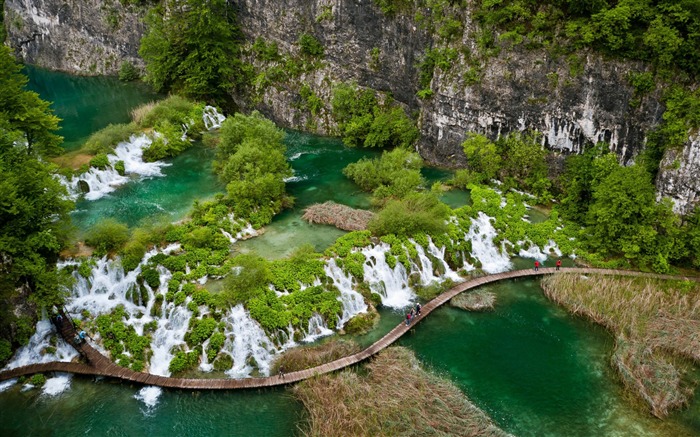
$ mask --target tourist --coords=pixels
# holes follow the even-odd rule
[[[409,326],[411,321],[411,313],[409,313],[411,312],[407,313],[406,318],[406,326]]]
[[[412,307],[410,311],[411,319],[414,319],[416,315],[415,311]]]
[[[417,302],[416,307],[416,315],[419,316],[421,315],[421,308],[422,308],[419,302],[418,304]]]
[[[59,313],[56,317],[56,323],[60,329],[61,325],[62,327],[62,315]]]
[[[540,265],[540,263],[537,259],[534,264],[534,271],[538,272]]]
[[[280,377],[280,378],[284,379],[284,366],[280,366],[279,369],[278,373]]]
[[[556,262],[556,270],[559,271],[562,263],[560,259],[559,258]]]

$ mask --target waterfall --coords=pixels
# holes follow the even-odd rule
[[[256,365],[262,375],[268,375],[273,355],[279,352],[258,323],[251,318],[242,305],[239,304],[231,309],[223,319],[227,326],[225,333],[227,338],[221,350],[233,358],[233,367],[225,372],[232,378],[248,377]]]
[[[553,252],[559,257],[561,257],[562,253],[555,242],[553,240],[549,240],[542,250],[536,245],[529,241],[527,242],[519,242],[516,244],[523,246],[529,244],[528,250],[522,249],[519,252],[519,256],[525,258],[529,258],[537,260],[541,262],[546,261],[550,253]]]
[[[342,328],[351,318],[358,314],[367,312],[368,308],[361,294],[360,294],[353,289],[353,280],[351,276],[344,273],[337,265],[335,259],[331,259],[326,262],[324,269],[327,276],[332,279],[334,286],[340,291],[340,295],[338,299],[342,305],[342,313],[337,324],[338,329]]]
[[[503,249],[499,250],[493,243],[493,239],[497,236],[497,232],[491,223],[491,217],[480,211],[477,218],[473,219],[469,231],[464,237],[472,242],[472,256],[476,258],[481,262],[483,271],[487,273],[497,273],[506,271],[511,268],[511,263],[507,254]]]
[[[435,275],[431,260],[426,255],[422,246],[411,239],[408,240],[414,245],[417,252],[419,265],[412,261],[412,269],[411,273],[417,273],[420,278],[420,284],[424,285],[428,285],[432,283],[436,283],[440,281],[440,277]]]
[[[308,327],[306,335],[302,341],[308,343],[312,342],[322,337],[334,334],[334,331],[328,328],[327,327],[325,322],[320,314],[314,313],[312,317],[308,320]]]
[[[199,369],[204,372],[210,372],[213,370],[213,366],[208,360],[208,356],[206,352],[210,342],[210,338],[203,342],[202,346],[201,363],[200,361]]]
[[[77,351],[63,340],[57,333],[53,325],[50,321],[45,319],[38,322],[36,327],[36,331],[32,336],[27,344],[18,349],[10,362],[5,367],[5,369],[11,369],[32,364],[43,363],[55,361],[69,362],[78,355]],[[51,344],[51,338],[55,335],[57,339],[55,346]],[[55,352],[50,353],[46,353],[46,349],[50,347],[55,348]]]
[[[207,105],[203,109],[203,121],[207,130],[218,129],[226,118],[225,116],[219,113],[215,107]]]
[[[390,268],[386,262],[385,253],[390,250],[389,244],[381,243],[377,245],[366,247],[361,249],[361,253],[365,256],[366,260],[364,264],[364,279],[369,285],[371,290],[381,296],[383,305],[393,308],[403,308],[410,305],[415,298],[415,295],[408,284],[408,275],[403,265],[397,262],[394,268]]]
[[[137,176],[141,178],[160,177],[164,176],[160,169],[170,165],[160,161],[148,163],[143,161],[143,151],[153,142],[145,133],[140,135],[134,135],[127,141],[119,143],[115,148],[112,154],[107,155],[110,165],[104,169],[91,168],[88,172],[74,176],[69,180],[63,177],[59,178],[66,187],[73,200],[77,198],[83,193],[80,187],[80,180],[88,184],[89,190],[84,197],[88,200],[96,200],[114,191],[116,187],[124,184],[131,180],[130,176]],[[113,167],[119,161],[124,161],[124,176],[120,175]]]
[[[429,244],[427,249],[429,254],[433,256],[437,261],[441,262],[445,273],[441,277],[441,279],[449,279],[455,282],[463,281],[463,279],[458,273],[452,270],[448,264],[445,259],[445,253],[446,249],[445,247],[439,248],[435,245],[431,238],[428,235],[428,240]]]
[[[42,394],[49,396],[56,396],[62,393],[67,390],[70,386],[72,375],[63,373],[60,373],[53,377],[47,378],[47,379],[42,388]]]

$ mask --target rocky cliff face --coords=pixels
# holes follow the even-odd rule
[[[7,33],[7,43],[16,50],[25,62],[57,70],[86,75],[113,75],[117,73],[122,62],[127,61],[141,68],[144,62],[138,57],[139,42],[144,30],[142,19],[143,11],[139,12],[125,7],[117,0],[108,1],[96,0],[5,0],[4,10]]]
[[[469,130],[483,133],[494,139],[511,131],[534,130],[540,132],[543,146],[564,153],[578,153],[590,142],[607,141],[625,165],[632,162],[645,145],[645,133],[659,123],[664,109],[658,95],[636,96],[627,79],[629,71],[642,71],[644,65],[603,59],[598,55],[583,52],[573,57],[554,57],[546,51],[504,47],[494,56],[480,57],[476,37],[478,30],[467,13],[462,16],[464,32],[452,46],[459,48],[459,56],[448,71],[436,70],[429,87],[431,98],[417,99],[419,65],[427,50],[439,45],[439,41],[409,14],[387,17],[369,0],[231,0],[249,45],[258,37],[277,44],[282,54],[298,55],[300,35],[314,35],[324,47],[324,56],[314,67],[283,81],[261,86],[254,99],[238,99],[244,108],[259,110],[283,126],[332,134],[335,127],[329,110],[333,84],[351,81],[391,96],[417,117],[422,134],[418,149],[423,157],[434,164],[458,167],[466,163],[460,146]],[[116,0],[111,3],[94,0],[6,0],[5,7],[9,43],[18,50],[26,61],[47,67],[82,74],[114,73],[124,59],[141,66],[137,56],[138,44],[144,29],[137,12],[126,9]],[[688,211],[700,198],[700,179],[698,175],[698,140],[694,139],[680,152],[667,152],[657,184],[659,193],[675,198],[679,211]],[[305,105],[302,88],[309,90],[324,103],[314,114]],[[259,74],[271,66],[255,63]]]

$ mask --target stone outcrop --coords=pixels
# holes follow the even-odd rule
[[[666,151],[662,160],[656,182],[658,197],[669,197],[674,203],[674,211],[683,214],[691,213],[696,205],[700,204],[700,133],[694,133],[681,149],[672,148]]]
[[[5,0],[4,6],[7,35],[7,43],[14,48],[25,62],[56,70],[85,75],[117,75],[122,62],[130,62],[139,68],[143,67],[143,62],[138,56],[139,42],[144,30],[142,19],[144,14],[142,10],[125,7],[117,0],[108,1],[96,0]]]

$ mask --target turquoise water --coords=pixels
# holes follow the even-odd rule
[[[140,83],[124,83],[113,77],[82,77],[46,70],[26,65],[25,70],[29,77],[28,89],[36,92],[45,100],[51,102],[56,115],[62,119],[59,134],[65,138],[63,146],[67,151],[79,148],[88,136],[110,124],[131,122],[130,111],[142,104],[162,97]]]
[[[488,286],[498,296],[495,311],[475,313],[446,306],[433,313],[399,343],[414,350],[422,362],[456,382],[474,403],[485,411],[505,430],[520,436],[613,436],[699,435],[696,401],[689,410],[663,422],[633,407],[625,397],[620,383],[609,362],[614,340],[604,329],[585,320],[573,317],[546,299],[536,280],[517,280]]]
[[[608,364],[613,342],[604,330],[584,320],[572,317],[545,299],[535,281],[514,281],[490,287],[499,295],[495,312],[473,313],[443,307],[424,320],[400,343],[416,351],[423,363],[451,379],[504,429],[522,436],[653,435],[700,435],[700,406],[698,402],[662,422],[633,407],[623,394],[621,384]],[[74,378],[70,390],[55,398],[40,395],[38,389],[21,393],[18,386],[0,395],[0,435],[224,435],[279,436],[295,434],[304,419],[302,406],[285,390],[214,392],[164,391],[155,407],[150,409],[134,397],[141,387],[124,383]],[[287,136],[288,154],[297,179],[288,183],[288,191],[298,199],[294,208],[278,216],[264,235],[241,244],[237,250],[257,252],[272,258],[281,256],[307,242],[321,250],[343,233],[330,226],[309,225],[299,219],[305,207],[313,203],[333,200],[356,207],[369,207],[369,198],[341,175],[342,167],[365,156],[377,156],[377,151],[346,149],[336,140],[292,132]],[[145,220],[182,218],[195,199],[207,198],[222,189],[211,174],[212,151],[197,145],[164,168],[165,177],[130,183],[96,202],[80,202],[73,219],[83,229],[105,216],[112,216],[133,226]],[[111,122],[127,121],[129,107],[152,98],[148,93],[123,98],[123,84],[105,79],[79,78],[29,68],[34,89],[56,102],[58,115],[74,114],[76,123],[64,123],[64,135],[74,141]],[[381,309],[382,319],[376,330],[358,339],[363,345],[372,342],[401,321],[403,314]],[[470,202],[467,192],[453,191],[442,197],[454,207]],[[430,181],[449,179],[450,172],[429,168],[423,172]],[[89,96],[98,85],[106,87],[103,100]],[[515,260],[515,268],[531,268],[532,260]],[[123,108],[106,113],[96,108]]]
[[[94,382],[90,379],[73,377],[69,391],[54,397],[43,395],[37,390],[21,392],[17,386],[0,395],[0,435],[76,436],[81,435],[107,436],[288,436],[296,434],[297,427],[304,423],[304,407],[282,389],[227,392],[164,390],[155,406],[150,408],[133,396],[139,391],[139,387],[105,380]]]

